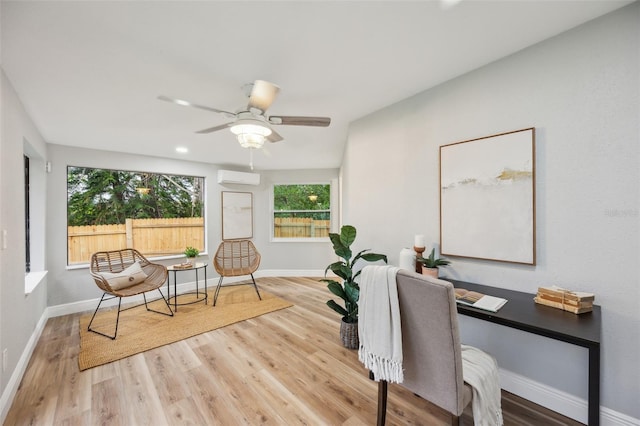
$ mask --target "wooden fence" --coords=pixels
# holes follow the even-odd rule
[[[330,230],[330,220],[316,220],[309,218],[274,218],[274,238],[307,238],[311,237],[320,238],[326,237],[328,238]]]
[[[98,251],[105,251],[126,248],[135,248],[146,256],[158,256],[182,253],[187,246],[192,246],[204,251],[204,219],[200,217],[190,218],[144,219],[126,219],[126,224],[116,225],[74,226],[68,227],[68,265],[88,263],[92,254]]]

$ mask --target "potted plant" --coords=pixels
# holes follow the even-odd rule
[[[350,225],[346,225],[341,228],[340,234],[334,233],[329,234],[335,254],[342,259],[329,265],[325,270],[325,277],[324,281],[331,292],[343,300],[345,306],[342,306],[332,299],[326,302],[328,306],[342,316],[340,332],[341,339],[344,346],[351,349],[358,349],[359,341],[357,332],[359,287],[356,279],[362,271],[353,272],[354,265],[360,260],[371,262],[382,260],[387,263],[387,255],[375,253],[367,253],[370,249],[362,250],[354,256],[350,247],[356,237],[356,228]],[[329,270],[342,279],[341,282],[325,278]]]
[[[443,258],[435,258],[435,248],[433,248],[430,254],[427,258],[422,257],[418,257],[416,260],[422,264],[422,274],[431,276],[438,279],[438,266],[448,266],[451,262]]]
[[[191,246],[188,246],[184,251],[184,253],[187,258],[187,262],[189,263],[193,266],[195,266],[195,259],[199,254],[199,250]]]

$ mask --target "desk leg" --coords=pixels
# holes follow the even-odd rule
[[[589,346],[589,371],[588,388],[589,386],[588,395],[588,426],[598,426],[600,423],[600,345]]]

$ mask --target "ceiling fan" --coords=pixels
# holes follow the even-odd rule
[[[266,116],[266,111],[274,100],[280,89],[277,85],[263,80],[256,80],[244,86],[249,100],[248,105],[235,112],[231,112],[197,104],[187,101],[166,96],[157,96],[161,100],[171,102],[179,105],[197,108],[222,114],[235,120],[230,122],[198,131],[195,133],[206,134],[229,128],[236,136],[241,146],[254,149],[261,148],[265,141],[276,142],[284,139],[271,126],[284,125],[323,127],[329,126],[331,119],[327,117],[281,116]]]

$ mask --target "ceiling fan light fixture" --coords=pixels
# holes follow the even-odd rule
[[[271,129],[265,126],[258,124],[243,122],[239,122],[230,128],[231,132],[235,134],[240,145],[244,148],[248,148],[259,149],[264,145],[266,137],[272,133]]]
[[[265,135],[247,133],[243,133],[236,136],[241,147],[246,148],[259,149],[264,145],[265,141]]]

